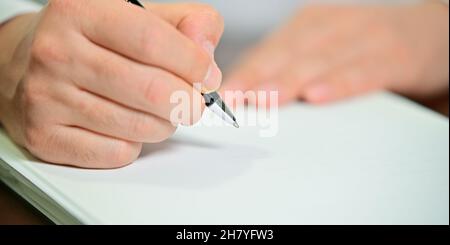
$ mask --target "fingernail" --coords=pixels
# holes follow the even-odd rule
[[[209,41],[205,41],[202,46],[203,46],[204,50],[209,54],[211,58],[213,63],[211,64],[209,68],[206,76],[204,80],[203,85],[202,91],[203,93],[207,93],[215,91],[219,89],[222,81],[222,73],[219,68],[217,64],[214,60],[215,46]]]
[[[208,54],[214,59],[215,48],[216,48],[211,42],[207,41],[205,43],[204,41],[203,47]]]
[[[204,81],[203,84],[202,92],[207,93],[215,91],[219,89],[222,81],[222,73],[217,65],[214,61],[210,66]]]
[[[332,89],[329,85],[325,84],[321,84],[314,86],[307,90],[306,93],[306,98],[311,101],[314,102],[320,102],[325,100],[329,98],[332,94]]]

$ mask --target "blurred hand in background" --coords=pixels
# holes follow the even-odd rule
[[[375,6],[361,5],[321,5],[309,6],[300,10],[290,21],[243,56],[240,62],[235,65],[225,82],[223,90],[264,91],[279,91],[279,104],[285,104],[298,99],[303,99],[311,103],[327,103],[376,90],[388,89],[418,99],[423,99],[447,93],[449,74],[449,30],[448,7],[439,2],[425,2],[417,5]],[[258,100],[248,102],[259,104]]]

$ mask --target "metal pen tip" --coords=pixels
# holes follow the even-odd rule
[[[236,128],[240,128],[239,124],[236,122],[234,122],[233,126]]]

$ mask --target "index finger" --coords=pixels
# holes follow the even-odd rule
[[[197,3],[178,3],[172,4],[148,3],[144,5],[154,13],[170,23],[190,39],[208,49],[217,46],[224,30],[224,21],[222,16],[214,9],[208,5]]]
[[[150,12],[126,2],[122,0],[99,0],[95,1],[84,1],[85,18],[80,19],[81,23],[80,27],[83,34],[93,42],[128,58],[139,62],[145,64],[158,67],[177,75],[190,83],[203,82],[207,76],[212,65],[212,60],[206,52],[199,47],[191,40],[183,35],[172,26]]]

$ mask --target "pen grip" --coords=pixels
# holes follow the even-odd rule
[[[209,107],[210,106],[219,101],[221,101],[220,95],[216,92],[211,92],[213,93],[205,94],[202,93],[203,98],[204,96],[205,101],[205,105]]]

